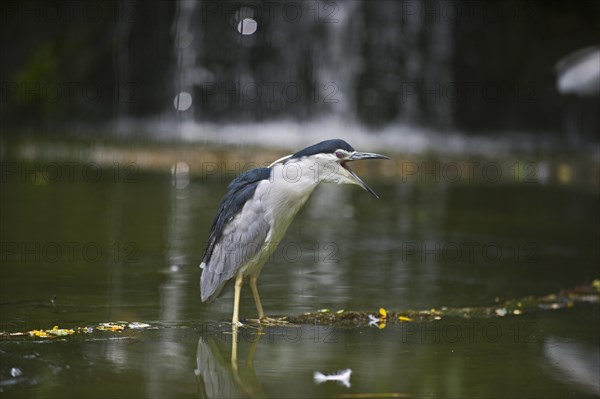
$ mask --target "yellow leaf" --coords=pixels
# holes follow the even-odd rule
[[[101,324],[96,327],[97,330],[108,331],[119,332],[125,329],[125,325],[110,322],[108,323],[99,323]]]
[[[387,312],[384,308],[380,308],[379,311],[379,313],[382,319],[385,319],[387,316]]]
[[[33,331],[29,331],[29,333],[31,336],[40,337],[48,337],[48,335],[45,331],[41,330],[31,330]]]
[[[76,332],[72,329],[54,329],[48,332],[51,334],[57,336],[65,336],[74,334]]]
[[[408,322],[412,321],[412,319],[408,317],[400,316],[397,318],[401,321],[405,321]]]

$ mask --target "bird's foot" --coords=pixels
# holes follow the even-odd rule
[[[264,317],[257,319],[251,319],[252,323],[257,323],[264,326],[292,326],[292,324],[287,321],[287,317],[276,318],[272,318],[264,316]]]
[[[231,325],[231,331],[224,331],[224,334],[235,334],[239,331],[248,329],[253,330],[259,330],[264,326],[260,324],[259,323],[258,319],[245,319],[245,323],[240,322],[234,323],[230,323]]]
[[[232,322],[231,325],[232,331],[242,327],[246,327],[244,326],[246,325],[239,321],[235,321],[237,322]]]

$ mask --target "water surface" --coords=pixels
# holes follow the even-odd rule
[[[3,176],[1,210],[2,256],[0,302],[1,331],[14,332],[41,328],[86,326],[109,321],[139,321],[151,324],[153,329],[85,334],[53,339],[19,337],[0,340],[0,392],[7,397],[232,397],[316,397],[361,394],[394,394],[401,397],[596,397],[600,395],[598,377],[600,319],[595,305],[483,320],[453,319],[378,327],[336,328],[313,326],[290,328],[247,329],[239,336],[237,369],[231,365],[231,339],[226,322],[231,318],[232,292],[210,305],[199,302],[199,264],[211,221],[228,179],[195,179],[174,185],[170,174],[137,172],[133,181],[114,174],[114,169],[102,169],[98,178],[40,179],[31,164],[31,173]],[[462,306],[487,306],[504,299],[551,293],[598,278],[598,193],[584,188],[557,184],[423,182],[366,178],[382,199],[378,201],[357,187],[321,186],[297,217],[277,252],[264,268],[258,286],[268,315],[293,315],[325,308],[330,310],[423,309]],[[332,382],[316,385],[313,380],[314,371],[330,373],[351,367],[351,388]],[[249,288],[242,292],[241,318],[256,317]]]

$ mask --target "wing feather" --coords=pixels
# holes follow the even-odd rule
[[[204,255],[200,266],[203,270],[201,278],[201,295],[202,301],[211,300],[216,298],[226,283],[235,276],[236,272],[261,250],[269,233],[270,226],[264,215],[266,214],[263,203],[259,197],[262,191],[257,189],[261,182],[269,178],[271,169],[263,168],[252,170],[234,180],[229,186],[229,191],[223,199],[213,223]]]

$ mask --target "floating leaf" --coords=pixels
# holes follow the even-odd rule
[[[151,327],[151,325],[146,323],[134,321],[134,322],[119,321],[117,322],[112,322],[100,323],[97,327],[88,326],[78,327],[71,329],[60,328],[57,324],[50,329],[33,330],[25,332],[0,332],[0,336],[24,336],[28,335],[32,337],[47,338],[61,337],[81,333],[90,334],[94,332],[94,330],[107,331],[120,332],[126,329],[142,329]]]
[[[498,308],[500,309],[495,309],[496,316],[497,315],[501,317],[505,316],[507,313],[507,312],[506,308]]]
[[[74,334],[76,330],[70,329],[61,329],[57,326],[55,326],[51,329],[47,330],[32,330],[27,333],[31,336],[43,338],[50,338],[60,336],[65,336]]]
[[[380,319],[370,314],[368,316],[369,320],[368,325],[371,326],[376,326],[380,321]]]
[[[135,329],[141,329],[150,327],[150,324],[145,323],[141,322],[130,322],[127,326],[128,328]]]
[[[51,333],[49,334],[56,336],[66,336],[74,334],[76,332],[72,329],[60,329],[57,327],[48,332]]]
[[[124,330],[126,325],[109,322],[107,323],[102,323],[98,326],[95,328],[102,331],[111,331],[115,332]]]
[[[351,386],[350,382],[350,378],[352,371],[351,369],[346,369],[340,371],[337,373],[330,375],[325,375],[322,373],[317,371],[314,373],[314,377],[315,383],[319,384],[325,381],[336,381],[348,388]]]
[[[400,321],[409,322],[414,320],[408,317],[400,316],[398,318]]]
[[[45,338],[49,336],[44,330],[31,330],[33,331],[29,331],[30,336],[41,337]]]
[[[380,308],[379,311],[380,317],[381,319],[385,319],[387,316],[387,312],[384,308]]]

